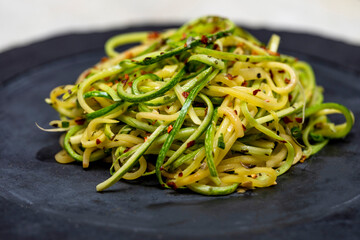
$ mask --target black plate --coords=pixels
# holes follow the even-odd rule
[[[59,165],[52,157],[58,150],[58,134],[45,133],[35,127],[35,121],[44,126],[58,115],[43,101],[53,87],[67,83],[73,83],[80,72],[95,63],[104,55],[103,46],[105,40],[116,33],[143,30],[159,30],[167,26],[148,26],[101,33],[73,34],[57,37],[0,54],[0,102],[1,106],[0,121],[1,131],[0,166],[0,238],[71,239],[85,239],[120,238],[139,239],[143,237],[151,239],[217,238],[272,239],[323,239],[354,238],[359,236],[360,216],[360,169],[359,156],[360,152],[359,125],[356,121],[353,131],[343,140],[333,141],[317,155],[294,167],[287,173],[279,178],[277,186],[223,197],[208,197],[186,192],[182,193],[161,189],[151,176],[135,182],[121,181],[104,193],[96,193],[95,185],[109,177],[108,166],[100,163],[91,165],[90,170],[83,170],[79,164]],[[305,34],[278,32],[282,37],[281,51],[310,62],[314,68],[318,83],[325,87],[325,100],[342,103],[352,109],[356,118],[360,120],[360,48]],[[265,41],[271,34],[265,30],[255,30],[255,34]]]

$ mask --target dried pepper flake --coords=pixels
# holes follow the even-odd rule
[[[285,116],[283,119],[284,123],[287,124],[293,122],[289,117]]]
[[[262,90],[259,89],[257,89],[253,91],[253,94],[254,96],[257,95],[258,92]]]
[[[167,131],[167,133],[170,133],[172,131],[173,127],[172,125],[169,125]]]
[[[189,96],[189,92],[186,92],[186,91],[182,93],[182,95],[185,99],[186,98]]]
[[[191,142],[190,140],[187,144],[187,148],[189,148],[193,146],[194,146],[195,142],[193,139]]]

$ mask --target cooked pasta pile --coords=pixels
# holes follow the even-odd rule
[[[104,45],[108,57],[102,59],[99,63],[83,72],[74,85],[59,86],[53,90],[46,102],[59,112],[60,118],[49,123],[56,128],[48,131],[66,131],[59,141],[63,148],[54,158],[61,163],[80,162],[85,169],[91,162],[101,160],[112,163],[110,170],[111,177],[96,187],[101,192],[121,179],[132,180],[154,173],[162,187],[188,188],[195,192],[208,195],[224,195],[237,191],[275,185],[277,177],[289,170],[291,166],[308,158],[323,148],[330,139],[345,137],[350,131],[354,121],[353,114],[345,107],[336,103],[323,103],[322,88],[316,85],[314,74],[308,63],[278,53],[280,37],[274,34],[266,45],[227,19],[216,17],[203,17],[190,22],[177,29],[173,29],[162,32],[142,32],[123,34],[112,38]],[[326,115],[341,113],[346,121],[342,124],[332,123]],[[135,42],[141,43],[121,53],[116,51],[116,47]]]

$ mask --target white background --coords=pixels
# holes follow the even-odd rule
[[[194,18],[205,15],[218,15],[227,17],[236,22],[251,27],[269,27],[273,29],[312,33],[356,45],[360,46],[360,0],[304,0],[300,1],[284,0],[237,0],[182,0],[176,1],[164,0],[61,0],[0,0],[0,52],[14,47],[23,45],[52,36],[73,32],[102,31],[108,29],[119,28],[131,25],[137,25],[155,23],[181,23]]]

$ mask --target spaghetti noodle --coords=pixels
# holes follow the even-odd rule
[[[330,139],[345,137],[350,131],[354,122],[353,114],[345,107],[336,103],[323,103],[322,88],[316,85],[314,74],[308,63],[277,53],[280,37],[274,34],[266,46],[250,34],[227,19],[216,17],[202,17],[186,24],[179,28],[162,32],[144,32],[124,34],[111,38],[104,47],[109,58],[103,58],[99,63],[83,72],[74,85],[60,86],[52,90],[46,102],[59,112],[60,119],[49,123],[56,128],[49,131],[65,131],[60,141],[64,149],[54,156],[59,163],[80,162],[85,169],[94,161],[104,160],[112,163],[110,170],[111,177],[98,185],[96,189],[101,192],[123,178],[129,180],[154,173],[163,187],[186,188],[198,193],[208,195],[220,195],[229,194],[237,190],[274,186],[278,176],[285,173],[291,166],[308,158],[322,149]],[[342,124],[332,123],[326,115],[341,113],[346,121]],[[116,47],[135,42],[141,43],[121,53],[116,51]]]

